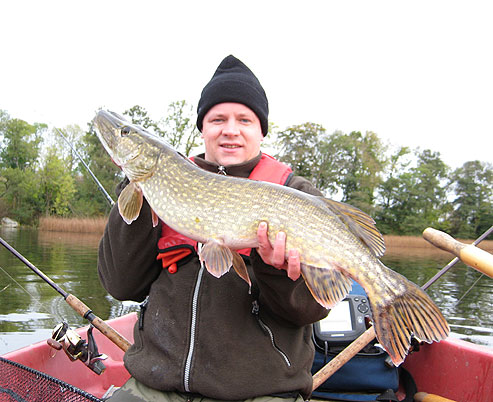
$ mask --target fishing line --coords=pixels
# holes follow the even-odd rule
[[[0,270],[6,274],[10,279],[28,295],[48,314],[51,315],[51,314],[43,304],[39,301],[38,297],[32,294],[26,289],[13,277],[0,265]],[[11,285],[9,283],[8,285],[4,287],[1,291],[3,291]]]
[[[105,198],[110,205],[111,207],[115,203],[111,197],[97,178],[86,163],[81,156],[68,140],[57,127],[54,126],[54,128],[58,134],[62,137],[72,150],[77,157],[81,162],[87,170],[97,185],[99,189],[103,194]]]
[[[486,276],[483,274],[482,273],[479,277],[472,285],[464,294],[456,303],[454,306],[455,307],[459,305],[460,303],[476,285],[483,276]]]

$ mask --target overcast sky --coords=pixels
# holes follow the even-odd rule
[[[77,123],[84,129],[99,107],[121,112],[137,104],[146,108],[154,119],[165,117],[169,103],[183,99],[196,106],[201,90],[226,54],[233,54],[250,67],[264,85],[270,104],[270,120],[282,128],[309,121],[321,124],[329,131],[373,131],[392,144],[439,151],[447,165],[457,167],[470,160],[492,161],[493,127],[493,3],[489,1],[288,1],[284,0],[214,1],[29,1],[18,0],[0,2],[0,107],[14,117],[31,122],[44,122],[60,127]]]

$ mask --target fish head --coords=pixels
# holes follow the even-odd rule
[[[116,113],[109,111],[102,110],[97,113],[94,121],[96,132],[103,146],[110,156],[116,165],[120,167],[130,180],[139,180],[152,174],[158,161],[163,148],[161,139],[155,135],[148,132],[142,128],[129,122],[123,117]]]

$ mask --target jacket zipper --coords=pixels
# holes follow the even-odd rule
[[[276,345],[273,332],[272,331],[262,320],[259,315],[259,305],[257,300],[256,300],[252,302],[253,307],[252,311],[258,322],[263,331],[270,337],[271,343],[275,351],[281,355],[285,362],[288,367],[291,367],[291,363],[287,355]]]
[[[199,295],[199,291],[201,283],[204,270],[203,264],[201,261],[201,267],[199,271],[195,286],[192,303],[192,313],[190,329],[190,341],[189,348],[185,365],[184,374],[184,386],[185,392],[190,392],[190,377],[191,365],[194,352],[195,336],[197,320],[198,299]],[[198,247],[200,253],[200,249],[203,245],[199,242]]]
[[[200,287],[204,270],[205,270],[204,265],[200,260],[201,266],[195,285],[192,303],[192,313],[190,329],[190,343],[184,370],[184,386],[185,392],[190,392],[190,375],[192,360],[194,352],[195,346],[195,336],[197,320],[198,299]],[[225,167],[221,165],[218,169],[218,173],[221,174],[226,175]],[[202,243],[197,243],[197,251],[199,255],[202,247]]]

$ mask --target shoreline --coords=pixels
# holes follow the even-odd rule
[[[60,232],[83,233],[98,235],[102,235],[107,222],[107,216],[92,218],[68,218],[46,217],[40,218],[38,230],[46,232]],[[419,236],[410,236],[384,235],[387,252],[386,254],[400,253],[401,250],[418,249],[422,251],[433,253],[439,252],[445,254],[449,253],[438,249]],[[478,247],[493,254],[493,240],[483,240]],[[456,239],[464,244],[471,244],[475,240],[467,239]]]

